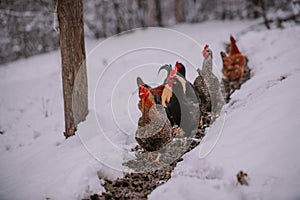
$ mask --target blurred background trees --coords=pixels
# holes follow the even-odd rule
[[[10,61],[12,61],[22,57],[27,57],[38,53],[50,51],[59,47],[59,37],[56,31],[54,31],[52,27],[53,19],[53,13],[52,2],[48,3],[37,1],[8,0],[7,0],[0,0],[0,64]]]
[[[234,20],[257,19],[261,18],[261,22],[270,27],[283,27],[282,22],[289,20],[294,22],[299,23],[299,12],[300,0],[196,0],[166,0],[162,1],[156,0],[84,0],[84,8],[85,36],[92,38],[108,37],[121,32],[135,28],[151,26],[170,26],[180,22],[195,23],[210,20]],[[0,3],[0,64],[1,64],[21,58],[57,49],[59,45],[59,36],[57,32],[57,25],[55,14],[55,8],[50,0],[31,0],[27,1],[17,0],[1,0]]]

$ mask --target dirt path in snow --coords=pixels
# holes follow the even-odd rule
[[[150,161],[146,158],[145,154],[141,148],[137,146],[136,148],[132,149],[136,154],[137,160],[125,163],[129,167],[138,171],[146,168],[150,171],[146,172],[136,173],[125,173],[124,178],[118,178],[115,180],[104,180],[103,186],[107,192],[103,192],[101,195],[95,194],[90,196],[90,200],[120,199],[125,199],[140,200],[147,199],[147,196],[157,187],[167,182],[171,178],[171,174],[173,170],[176,166],[178,162],[183,161],[182,156],[196,147],[204,136],[205,128],[200,128],[194,138],[184,139],[186,140],[180,139],[176,140],[170,145],[169,149],[164,156],[166,158],[168,157],[168,153],[172,153],[177,152],[180,154],[178,158],[170,164],[165,164],[168,162],[163,160],[162,158],[161,163],[162,167],[157,166],[157,164]],[[246,65],[243,78],[241,84],[245,83],[251,76],[251,69]],[[172,149],[177,149],[173,152]],[[209,120],[203,120],[207,122]]]

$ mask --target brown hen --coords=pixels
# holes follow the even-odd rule
[[[136,132],[135,138],[139,145],[143,148],[148,152],[148,158],[152,158],[151,152],[159,150],[169,143],[173,138],[171,125],[167,117],[163,107],[160,105],[156,104],[152,91],[160,93],[158,89],[156,90],[152,90],[143,85],[141,85],[142,81],[139,77],[137,81],[139,88],[139,93],[140,101],[138,106],[142,113],[142,115],[139,119],[138,124],[138,129]],[[153,162],[159,162],[160,154],[159,152],[157,157]]]
[[[236,42],[232,35],[231,37],[230,35],[230,49],[229,56],[227,56],[225,52],[221,52],[221,55],[223,63],[222,72],[225,78],[225,88],[227,88],[227,94],[231,94],[235,89],[239,89],[241,84],[241,80],[243,76],[246,62],[246,58],[239,50],[236,44]],[[233,88],[231,87],[231,83],[233,83]]]

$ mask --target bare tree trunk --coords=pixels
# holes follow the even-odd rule
[[[76,128],[79,122],[85,120],[88,110],[88,96],[86,64],[85,46],[84,39],[83,14],[83,5],[82,0],[57,0],[57,9],[60,34],[60,44],[62,63],[62,77],[63,89],[64,103],[65,125],[65,134],[66,138],[75,134]]]
[[[147,26],[154,26],[155,24],[155,0],[147,0]]]
[[[155,0],[156,14],[156,20],[158,24],[158,26],[162,27],[163,26],[162,21],[162,14],[160,2],[159,0]]]
[[[113,5],[114,11],[116,18],[116,27],[115,31],[117,34],[121,32],[121,28],[122,18],[119,13],[119,2],[115,1],[113,1]]]
[[[250,13],[254,16],[251,16],[255,19],[259,18],[260,17],[260,13],[258,9],[260,2],[260,0],[251,0],[249,3],[248,9],[249,7],[248,13]]]
[[[260,0],[260,4],[261,8],[262,16],[264,20],[264,23],[267,29],[270,29],[269,21],[267,17],[265,2],[264,0]]]
[[[101,11],[103,11],[100,15],[100,17],[102,25],[102,29],[103,37],[107,37],[107,16],[106,16],[108,11],[107,7],[108,2],[104,1],[101,1],[100,4],[101,5],[105,8]]]
[[[144,21],[145,17],[145,4],[143,0],[138,0],[138,16],[140,24],[142,27],[145,27],[146,23],[145,25],[145,19]]]
[[[185,22],[185,0],[175,0],[175,14],[176,22]]]

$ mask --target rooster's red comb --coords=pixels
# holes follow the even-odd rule
[[[175,69],[173,69],[177,71],[180,70],[182,68],[181,64],[177,61],[176,60]]]
[[[140,85],[139,88],[141,91],[146,91],[146,88],[142,85]]]
[[[149,90],[145,87],[141,85],[139,87],[139,94],[143,100],[144,99],[149,95]]]
[[[206,50],[210,47],[209,46],[207,43],[204,48],[204,50]]]

